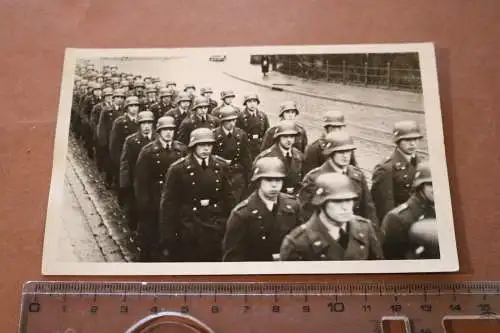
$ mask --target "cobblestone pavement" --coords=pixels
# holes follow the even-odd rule
[[[299,122],[306,128],[310,142],[316,140],[322,133],[321,117],[323,112],[331,108],[341,109],[345,114],[348,122],[348,129],[358,147],[356,158],[369,181],[374,166],[393,151],[393,147],[390,140],[392,124],[396,121],[406,119],[414,119],[424,128],[424,115],[420,113],[402,112],[374,106],[352,104],[285,91],[274,90],[263,84],[259,66],[249,66],[249,59],[228,59],[227,63],[215,63],[199,58],[194,59],[186,58],[167,60],[131,60],[119,62],[108,60],[96,65],[117,64],[122,71],[146,75],[158,76],[163,80],[175,80],[179,88],[188,83],[194,83],[198,89],[204,86],[209,86],[215,91],[214,98],[218,98],[220,90],[231,89],[237,93],[235,104],[240,106],[244,93],[257,92],[261,99],[261,107],[269,116],[271,124],[277,123],[279,104],[286,100],[295,100],[300,108]],[[116,200],[115,194],[105,188],[102,177],[97,171],[95,164],[86,157],[80,144],[70,137],[66,176],[65,197],[67,201],[63,212],[64,228],[61,232],[61,248],[66,254],[61,254],[61,260],[100,261],[134,261],[137,252]],[[370,92],[365,92],[363,96],[374,95],[374,101],[394,99],[396,106],[417,109],[417,101],[422,99],[420,95],[393,91],[382,91],[370,88]],[[315,91],[325,94],[337,89],[337,85],[316,82],[299,84],[302,79],[287,78],[294,82],[294,89],[310,89],[312,83],[318,87]],[[343,95],[351,88],[353,97],[359,95],[360,87],[342,86]],[[266,80],[283,83],[284,76],[274,73]],[[422,154],[426,155],[426,140],[422,144]],[[376,99],[379,93],[385,97]]]

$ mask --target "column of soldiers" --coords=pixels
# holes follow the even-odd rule
[[[322,120],[324,131],[322,136],[309,144],[306,131],[297,121],[301,111],[293,100],[283,102],[279,109],[280,122],[271,128],[267,115],[260,107],[260,97],[256,94],[244,95],[242,108],[233,105],[236,92],[229,90],[222,91],[220,104],[212,99],[213,90],[209,87],[202,88],[199,95],[194,85],[188,84],[179,92],[175,82],[119,72],[117,66],[105,66],[99,72],[91,63],[77,67],[71,114],[71,129],[104,177],[106,186],[115,192],[131,229],[136,233],[141,261],[211,262],[222,261],[423,259],[439,258],[432,181],[429,165],[417,155],[418,142],[424,137],[415,121],[402,121],[393,125],[394,154],[374,167],[371,189],[355,158],[356,146],[348,132],[344,115],[338,110],[326,111]]]

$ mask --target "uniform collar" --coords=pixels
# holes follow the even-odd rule
[[[292,156],[292,148],[291,148],[288,150],[283,149],[283,148],[278,142],[277,145],[283,156],[285,157],[287,153],[291,155],[289,156]]]
[[[198,157],[199,156],[195,156],[197,155],[193,153],[193,155],[192,155],[198,164],[201,166],[202,164],[203,159]],[[208,167],[209,161],[209,157],[205,159],[207,164]]]
[[[224,131],[225,136],[228,136],[229,134],[234,135],[234,127],[233,130],[229,131],[225,128],[226,127],[221,126],[223,133]]]
[[[332,170],[335,172],[341,173],[345,175],[347,175],[347,165],[345,168],[341,168],[334,163],[332,159],[332,158],[329,157],[327,160],[327,162]]]
[[[274,205],[277,205],[278,201],[272,201],[266,198],[260,194],[259,190],[257,190],[257,195],[264,204],[269,211],[272,211],[274,207]]]
[[[322,214],[318,214],[318,219],[322,225],[326,228],[329,234],[334,240],[338,240],[340,236],[340,230],[347,231],[347,223],[344,223],[339,226],[334,224],[327,220],[328,218]]]
[[[395,149],[399,154],[402,158],[403,157],[406,162],[410,163],[411,159],[416,157],[416,154],[408,154],[404,153],[399,147]]]
[[[158,140],[162,148],[165,149],[166,149],[168,144],[170,147],[171,148],[173,144],[172,140],[171,142],[167,142],[159,138]]]

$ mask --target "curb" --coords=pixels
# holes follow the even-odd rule
[[[392,111],[403,112],[417,114],[424,114],[424,110],[409,109],[403,108],[399,108],[376,104],[368,103],[357,101],[336,98],[329,96],[314,94],[294,89],[279,87],[275,86],[271,84],[265,84],[246,79],[236,75],[227,72],[223,72],[223,74],[238,80],[262,87],[277,91],[282,91],[315,98],[321,99],[350,104],[372,107],[384,109]]]

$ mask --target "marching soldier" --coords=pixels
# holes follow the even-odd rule
[[[416,170],[416,165],[420,162],[420,158],[416,155],[419,140],[423,138],[417,123],[413,121],[401,121],[394,124],[393,135],[393,141],[397,145],[392,155],[382,163],[375,166],[372,178],[372,187],[371,192],[376,208],[379,220],[382,221],[385,215],[393,208],[407,201],[410,196],[411,187]]]
[[[157,88],[152,85],[148,85],[146,89],[146,97],[143,106],[143,110],[147,110],[151,111],[151,109],[156,103],[157,105],[156,89]]]
[[[195,94],[196,90],[196,88],[194,84],[185,84],[184,87],[183,91],[191,97],[192,101],[194,101]]]
[[[294,101],[285,101],[280,106],[279,116],[281,120],[295,120],[299,113],[297,105]],[[304,127],[297,123],[296,124],[298,134],[295,140],[294,146],[298,149],[303,153],[308,143],[306,131]],[[273,126],[267,130],[264,136],[262,144],[260,149],[262,151],[268,148],[273,145],[273,139],[274,135],[278,128],[278,126]]]
[[[208,114],[209,102],[207,98],[201,97],[195,98],[192,110],[192,114],[185,118],[182,122],[179,127],[178,140],[186,144],[189,142],[190,135],[193,130],[199,128],[203,127],[213,129],[218,126],[218,120],[214,117]]]
[[[173,81],[166,81],[166,88],[171,90],[175,91],[176,87],[176,83]]]
[[[213,94],[213,92],[212,88],[208,87],[205,87],[200,89],[200,96],[207,98],[209,101],[209,105],[208,114],[211,114],[214,108],[215,108],[219,105],[218,104],[215,100],[211,98]]]
[[[138,130],[137,117],[139,110],[139,99],[135,96],[128,96],[125,102],[126,113],[114,120],[110,135],[109,144],[109,150],[115,176],[115,180],[119,186],[120,161],[124,143],[126,138]]]
[[[162,257],[159,246],[159,211],[161,194],[168,168],[176,161],[186,155],[187,147],[180,142],[174,140],[174,135],[176,126],[174,117],[165,116],[158,119],[156,128],[157,136],[155,140],[144,147],[141,151],[137,160],[134,185],[139,219],[138,224],[138,229],[140,249],[140,262],[155,261],[160,261]]]
[[[382,230],[384,235],[383,248],[386,259],[440,259],[439,245],[437,239],[437,226],[432,183],[431,172],[430,168],[427,162],[422,162],[417,166],[417,170],[413,182],[413,186],[414,192],[406,202],[393,209],[385,216],[382,226]]]
[[[365,218],[371,221],[378,230],[379,225],[374,204],[370,193],[366,179],[362,171],[357,167],[350,164],[351,158],[356,148],[349,134],[345,131],[331,132],[327,134],[324,141],[323,153],[327,160],[320,166],[312,170],[304,176],[299,193],[299,197],[306,219],[308,219],[314,212],[315,207],[311,204],[311,200],[316,190],[316,180],[320,175],[328,173],[341,173],[348,176],[352,181],[356,196],[353,209],[354,214]]]
[[[143,100],[145,97],[145,85],[144,81],[140,80],[136,80],[134,83],[134,92],[133,90],[134,95],[132,96],[135,96],[139,98],[139,100],[143,102]]]
[[[225,106],[232,106],[238,113],[238,115],[241,111],[237,106],[233,105],[233,101],[236,96],[233,90],[225,90],[221,92],[221,97],[222,103],[218,106],[213,109],[211,114],[216,117],[218,118],[218,113],[221,108]]]
[[[313,169],[322,165],[326,158],[322,151],[324,146],[324,138],[328,133],[338,131],[344,130],[346,126],[344,114],[339,111],[335,110],[331,110],[326,112],[323,118],[323,127],[325,131],[321,137],[308,146],[307,146],[305,150],[304,171],[306,173]],[[356,165],[356,162],[351,164]]]
[[[316,208],[315,212],[306,223],[298,227],[285,237],[281,247],[280,256],[281,260],[315,261],[324,260],[340,261],[345,260],[379,260],[383,259],[382,249],[371,221],[353,214],[354,201],[358,197],[352,180],[348,177],[340,173],[327,173],[319,176],[316,180],[316,191],[311,202]]]
[[[220,109],[219,118],[220,126],[213,131],[216,140],[213,153],[227,160],[229,164],[231,189],[236,201],[240,201],[246,188],[251,170],[251,164],[248,138],[245,132],[235,126],[238,115],[235,109],[229,106]]]
[[[174,93],[172,90],[165,88],[161,88],[159,92],[159,102],[152,106],[151,105],[151,110],[154,114],[156,119],[158,119],[166,114],[169,110],[173,108],[172,102],[172,98]]]
[[[109,141],[113,124],[116,118],[122,115],[123,111],[123,105],[125,98],[125,93],[122,89],[118,89],[113,92],[113,103],[111,107],[103,106],[100,112],[98,124],[97,125],[98,155],[103,157],[103,167],[106,174],[105,181],[106,187],[111,188],[115,178],[115,173],[109,150]]]
[[[278,126],[278,128],[274,135],[274,144],[269,148],[265,150],[256,157],[254,163],[263,157],[277,157],[284,163],[286,176],[284,180],[283,192],[290,194],[296,194],[299,188],[303,173],[302,172],[303,155],[297,148],[293,147],[298,131],[295,122],[291,120],[283,120]]]
[[[94,154],[93,147],[93,134],[90,120],[92,110],[94,106],[101,102],[102,96],[102,89],[100,84],[94,83],[92,86],[92,93],[88,95],[83,101],[83,105],[80,111],[82,123],[82,134],[84,142],[84,145],[87,151],[88,158],[93,158]]]
[[[135,230],[137,226],[137,214],[136,197],[134,191],[134,186],[135,172],[137,159],[142,148],[153,140],[152,135],[154,119],[154,114],[150,111],[141,111],[137,116],[137,122],[139,126],[138,131],[130,135],[126,138],[120,160],[119,198],[121,202],[120,203],[125,211],[131,230]]]
[[[113,107],[113,90],[111,87],[103,88],[103,100],[99,103],[94,106],[91,112],[90,121],[92,131],[93,143],[95,148],[96,156],[96,163],[99,171],[104,171],[105,165],[103,151],[100,147],[98,139],[98,126],[100,115],[103,110],[111,110]]]
[[[243,101],[244,109],[239,115],[236,126],[244,130],[247,134],[249,139],[251,155],[252,161],[259,153],[264,135],[269,128],[269,121],[266,114],[258,109],[260,102],[259,98],[257,94],[249,94],[245,96]]]
[[[183,158],[171,165],[167,173],[165,186],[162,192],[160,218],[160,230],[165,254],[170,255],[172,259],[184,262],[216,262],[222,260],[222,242],[225,231],[226,221],[235,202],[231,192],[228,176],[228,166],[224,159],[212,154],[213,145],[215,141],[213,131],[207,128],[198,128],[191,133],[189,144],[189,154]]]
[[[294,197],[280,192],[283,185],[283,180],[285,176],[284,163],[277,157],[263,157],[256,162],[251,182],[258,182],[257,189],[246,199],[238,204],[232,211],[227,223],[226,231],[223,243],[224,261],[266,261],[279,260],[279,254],[281,243],[286,235],[302,223],[298,200]]]
[[[113,89],[117,89],[121,87],[120,86],[121,81],[119,77],[115,76],[114,75],[111,79],[112,87]]]
[[[88,81],[85,79],[81,79],[78,89],[73,96],[73,100],[71,112],[72,114],[71,118],[73,131],[78,140],[81,136],[81,121],[79,112],[81,104],[82,99],[87,95],[88,87]]]
[[[181,124],[186,118],[188,116],[189,110],[191,106],[191,98],[186,93],[182,92],[178,94],[176,102],[176,106],[175,108],[168,111],[165,115],[173,117],[175,120],[176,127],[178,130]]]

